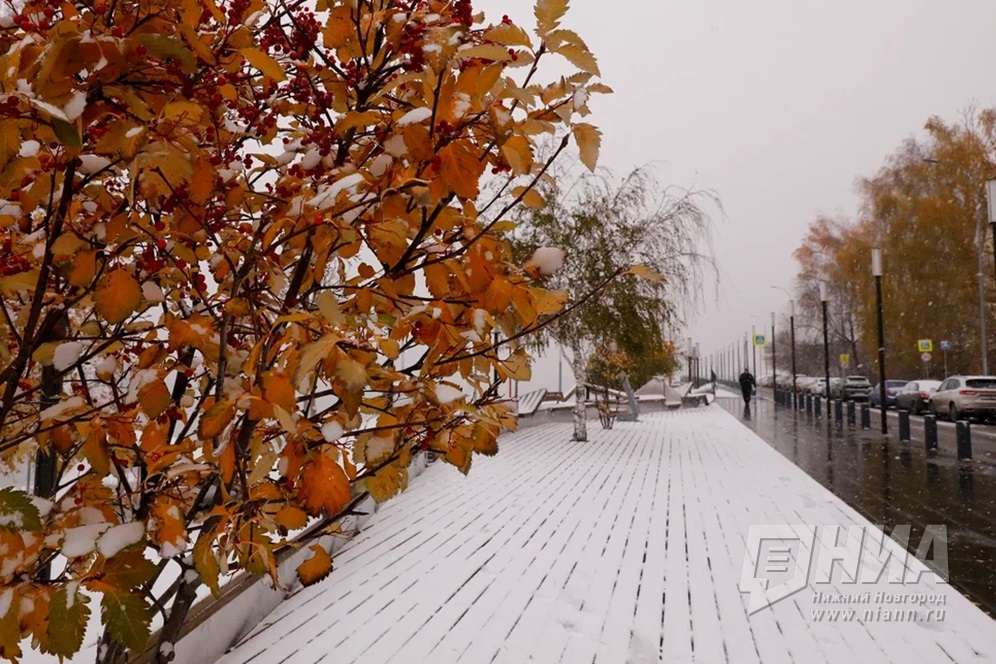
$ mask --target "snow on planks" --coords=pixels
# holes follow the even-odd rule
[[[404,495],[385,505],[335,559],[335,572],[322,584],[296,592],[221,659],[221,664],[377,664],[383,662],[554,663],[745,662],[996,662],[996,624],[955,590],[923,576],[918,584],[898,586],[903,593],[944,593],[946,617],[938,624],[815,621],[812,587],[749,616],[738,585],[749,526],[767,524],[868,525],[867,521],[716,406],[705,409],[647,414],[640,423],[618,423],[611,432],[592,428],[590,443],[570,442],[570,424],[547,424],[503,437],[497,458],[476,458],[469,478],[442,464],[433,465]],[[837,586],[835,592],[897,591],[897,586]]]

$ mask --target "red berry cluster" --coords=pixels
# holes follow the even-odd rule
[[[237,24],[241,24],[250,5],[250,0],[232,0],[229,6],[228,13],[229,22],[234,25]]]
[[[473,12],[471,0],[457,0],[454,6],[454,13],[456,21],[467,27],[473,26]]]
[[[147,275],[157,274],[164,266],[163,259],[157,257],[155,249],[149,247],[141,254],[137,261],[137,265],[140,271]],[[165,242],[160,238],[157,242],[157,246],[161,241],[164,249]]]
[[[401,52],[409,56],[409,60],[404,66],[407,71],[420,71],[424,65],[424,53],[422,47],[422,41],[424,37],[426,29],[424,25],[420,23],[408,23],[405,27],[402,37],[400,47]]]
[[[260,47],[266,50],[273,50],[277,52],[286,52],[296,59],[303,60],[316,44],[321,28],[313,13],[305,9],[294,15],[292,24],[290,38],[285,34],[283,26],[275,22],[268,24],[260,41]]]
[[[24,7],[23,11],[14,17],[14,22],[17,27],[27,32],[47,32],[59,19],[57,13],[62,4],[60,0],[35,1]]]
[[[20,116],[20,107],[18,98],[14,95],[10,95],[5,99],[0,102],[0,116],[15,117]]]
[[[0,248],[0,276],[8,276],[27,271],[31,266],[29,261],[24,257],[13,252],[12,239],[8,234]]]

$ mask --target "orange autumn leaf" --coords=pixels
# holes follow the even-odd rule
[[[326,549],[319,544],[313,544],[309,550],[313,553],[310,557],[299,565],[296,569],[297,575],[303,586],[310,586],[325,578],[332,570],[332,560]]]
[[[178,550],[184,545],[187,535],[185,518],[181,507],[176,501],[162,494],[156,498],[151,507],[150,514],[149,529],[153,541],[157,543],[166,551]]]
[[[291,413],[296,410],[296,394],[293,386],[290,380],[285,374],[273,372],[269,372],[264,376],[263,381],[264,396],[267,401],[271,403],[279,406],[289,413]]]
[[[223,401],[214,404],[209,410],[202,415],[199,424],[199,434],[202,439],[212,439],[221,434],[234,417],[235,412],[235,408],[234,404],[228,401]]]
[[[278,524],[288,530],[296,530],[302,528],[307,525],[308,517],[306,513],[298,507],[291,505],[285,505],[276,514],[275,519]]]
[[[97,253],[93,251],[83,251],[76,255],[71,264],[68,276],[69,283],[74,286],[81,287],[88,286],[96,274],[96,259]]]
[[[351,497],[349,481],[342,467],[326,454],[321,453],[305,464],[301,476],[299,492],[303,507],[313,516],[321,514],[334,515],[341,511],[349,502]]]
[[[138,393],[139,402],[144,413],[151,418],[156,418],[169,408],[171,401],[171,395],[165,384],[162,380],[156,380],[143,386]]]
[[[112,271],[103,279],[95,294],[95,299],[97,310],[104,319],[113,324],[121,322],[137,309],[141,300],[141,291],[137,282],[128,271],[119,268]]]
[[[463,198],[475,198],[478,193],[478,181],[485,167],[485,163],[479,159],[479,151],[472,147],[468,141],[456,141],[443,148],[438,154],[441,161],[441,178],[448,189]]]

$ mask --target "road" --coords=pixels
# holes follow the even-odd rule
[[[996,426],[972,423],[971,430],[974,460],[996,465]],[[956,456],[957,451],[956,442],[956,424],[938,419],[938,441],[940,454]],[[924,445],[924,417],[919,415],[910,415],[912,444]],[[887,413],[889,431],[888,436],[898,442],[899,428],[899,412],[890,409]],[[871,411],[872,415],[872,431],[876,432],[880,431],[880,409],[872,407]],[[768,388],[759,388],[759,395],[766,400],[773,400],[772,390]],[[858,427],[860,427],[860,403],[856,415]],[[846,406],[845,408],[845,427],[846,425]]]
[[[890,433],[885,437],[877,430],[828,424],[825,417],[820,419],[776,405],[769,397],[757,400],[750,415],[742,411],[743,403],[740,399],[719,399],[719,403],[772,446],[871,521],[892,530],[896,525],[909,524],[917,538],[926,525],[943,525],[947,527],[950,582],[991,615],[996,617],[996,462],[993,458],[992,427],[976,436],[974,460],[958,461],[950,423],[939,424],[940,450],[936,456],[928,456],[922,443],[922,417],[912,427],[914,443],[900,444],[896,414],[890,413]]]

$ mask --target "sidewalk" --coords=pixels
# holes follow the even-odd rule
[[[497,458],[476,458],[469,479],[440,463],[433,466],[404,494],[373,516],[369,527],[339,554],[329,580],[291,596],[219,661],[223,664],[430,662],[720,662],[990,662],[996,660],[996,623],[956,591],[925,573],[913,584],[821,582],[803,578],[798,591],[749,615],[750,599],[765,595],[741,593],[737,585],[760,587],[749,573],[757,552],[744,559],[752,526],[819,526],[809,548],[804,532],[791,551],[789,568],[800,569],[804,560],[832,558],[823,526],[871,526],[867,521],[718,407],[646,414],[638,423],[618,423],[612,432],[591,426],[591,443],[571,443],[569,424],[546,424],[504,437]],[[877,549],[866,539],[862,550],[863,562]],[[897,622],[899,608],[920,622]],[[907,567],[918,574],[926,569],[913,559]],[[789,583],[770,583],[772,593]]]

